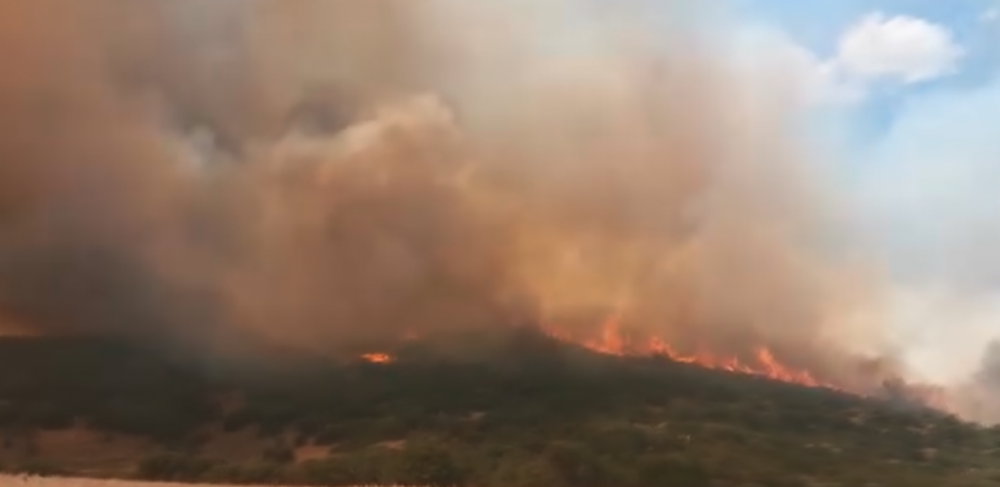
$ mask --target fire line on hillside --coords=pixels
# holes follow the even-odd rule
[[[366,361],[370,363],[381,364],[386,364],[391,363],[395,361],[394,357],[388,354],[384,353],[368,353],[361,356],[362,360]]]
[[[611,318],[602,323],[599,336],[595,338],[581,339],[554,327],[543,327],[542,331],[551,338],[561,342],[573,344],[603,355],[618,356],[642,356],[663,357],[675,362],[694,365],[713,370],[720,370],[739,374],[757,376],[777,381],[809,387],[829,389],[844,392],[843,388],[818,379],[808,371],[795,369],[784,364],[776,358],[771,350],[764,346],[757,347],[754,352],[753,360],[742,360],[736,356],[726,357],[707,352],[701,352],[686,354],[679,352],[663,338],[655,336],[640,340],[632,340],[624,333],[618,320]],[[397,357],[385,352],[374,352],[360,355],[360,360],[374,364],[390,364],[397,361]],[[411,341],[416,337],[408,336]]]
[[[820,387],[839,391],[843,389],[832,384],[819,380],[807,371],[794,369],[779,362],[768,348],[762,346],[755,349],[753,362],[743,361],[736,357],[723,357],[705,352],[686,354],[678,352],[663,338],[654,336],[639,342],[628,339],[622,331],[619,322],[615,319],[609,319],[602,323],[600,337],[582,340],[576,339],[561,331],[554,328],[546,328],[546,333],[555,339],[576,344],[598,353],[619,356],[661,356],[676,362],[696,365],[710,369],[763,377],[773,380],[801,385],[808,387]]]

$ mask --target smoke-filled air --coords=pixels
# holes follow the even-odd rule
[[[247,339],[317,353],[355,353],[359,345],[454,330],[527,325],[606,353],[663,353],[676,359],[864,393],[906,376],[880,319],[886,286],[880,264],[858,244],[856,216],[828,181],[808,144],[794,136],[796,96],[736,67],[712,33],[710,17],[678,1],[667,16],[649,17],[642,6],[567,1],[177,0],[168,2],[7,0],[0,7],[0,203],[0,316],[6,333],[44,334],[113,333],[215,353]]]

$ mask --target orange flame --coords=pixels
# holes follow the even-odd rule
[[[366,361],[371,363],[382,364],[392,363],[394,359],[391,355],[383,353],[368,353],[362,355],[361,358]]]
[[[578,340],[558,330],[550,329],[545,331],[552,337],[562,341],[574,343],[598,353],[619,356],[661,356],[680,363],[696,365],[710,369],[721,370],[739,374],[759,376],[778,381],[798,384],[809,387],[819,387],[840,390],[837,386],[820,381],[807,371],[793,369],[779,362],[768,348],[760,346],[756,349],[752,360],[743,361],[736,357],[721,357],[708,353],[683,354],[678,352],[661,337],[653,337],[641,343],[632,343],[621,331],[617,317],[612,317],[602,325],[599,338]]]

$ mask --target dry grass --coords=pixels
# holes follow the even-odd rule
[[[213,486],[209,486],[204,484],[177,484],[130,481],[51,478],[12,476],[0,475],[0,487],[15,487],[19,486],[32,487],[168,487],[172,486],[195,487],[226,487],[217,485]],[[385,486],[388,487],[399,487],[397,486]]]

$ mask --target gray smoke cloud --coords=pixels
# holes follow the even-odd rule
[[[951,410],[968,419],[989,424],[995,424],[1000,423],[1000,370],[1000,341],[995,340],[988,342],[979,358],[979,363],[974,373],[967,379],[956,384],[951,384],[948,390],[948,404]]]
[[[109,332],[225,347],[244,334],[314,351],[330,351],[359,342],[423,332],[528,322],[583,330],[616,313],[631,330],[665,337],[679,349],[748,356],[758,346],[770,347],[781,360],[856,387],[879,383],[895,366],[861,368],[856,354],[885,351],[878,319],[881,279],[851,244],[850,217],[785,131],[788,101],[755,92],[697,28],[698,13],[659,6],[610,7],[568,2],[182,0],[169,2],[10,0],[0,4],[0,55],[7,74],[0,81],[0,313],[9,330],[39,334]],[[648,19],[676,17],[671,31]]]

